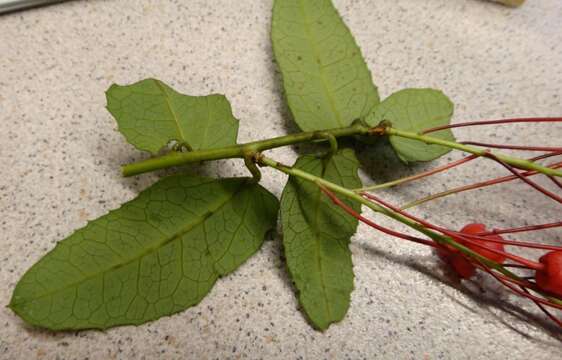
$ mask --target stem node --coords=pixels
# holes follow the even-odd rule
[[[252,175],[253,179],[254,182],[257,183],[261,180],[262,176],[261,172],[257,166],[256,165],[258,161],[259,156],[261,156],[260,152],[254,151],[247,151],[244,155],[244,162],[246,166]]]
[[[332,134],[328,132],[324,131],[320,131],[315,133],[315,139],[329,140],[328,141],[330,146],[330,151],[331,155],[333,155],[337,153],[338,149],[338,143],[336,137]]]

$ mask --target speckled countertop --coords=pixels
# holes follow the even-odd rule
[[[121,178],[118,165],[144,157],[125,142],[105,108],[104,92],[112,82],[129,83],[148,77],[158,77],[186,94],[225,93],[240,121],[240,141],[259,139],[295,131],[283,102],[269,40],[271,1],[240,0],[188,1],[93,0],[77,1],[0,17],[0,164],[0,304],[7,304],[18,278],[61,238],[132,197],[156,178],[155,174],[129,179]],[[384,237],[362,226],[352,242],[356,278],[351,307],[346,319],[323,333],[312,330],[299,311],[281,256],[278,236],[233,274],[219,281],[206,299],[196,308],[138,327],[120,327],[104,332],[52,333],[29,328],[7,308],[0,307],[0,359],[245,358],[419,358],[562,359],[562,345],[550,326],[531,319],[542,318],[532,304],[518,301],[490,284],[484,294],[454,284],[428,249]],[[334,2],[355,35],[383,97],[403,87],[435,87],[443,90],[457,103],[455,120],[562,114],[562,3],[558,0],[532,1],[516,10],[477,0],[355,0]],[[555,219],[560,209],[519,184],[450,198],[416,211],[455,228],[474,219],[476,213],[492,226],[512,226]],[[562,125],[530,127],[515,126],[458,130],[459,137],[501,142],[561,145]],[[397,203],[465,182],[466,177],[483,179],[502,172],[495,165],[483,162],[459,169],[455,174],[384,193],[387,198]],[[360,156],[367,165],[364,182],[381,181],[411,173],[382,148],[371,148]],[[199,173],[227,176],[246,173],[240,161],[224,161],[197,167]],[[279,196],[286,177],[267,171],[262,183]],[[296,151],[288,148],[271,152],[280,161],[292,162]],[[543,240],[559,238],[560,232],[543,232]],[[511,304],[522,304],[522,312]]]

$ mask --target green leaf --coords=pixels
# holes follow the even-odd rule
[[[281,215],[283,230],[283,243],[289,272],[298,290],[298,297],[304,311],[315,327],[324,331],[331,323],[342,320],[348,309],[353,288],[353,273],[351,255],[348,245],[351,237],[355,232],[358,222],[341,209],[333,205],[326,195],[324,195],[316,185],[298,178],[290,177],[283,192],[281,202]],[[329,158],[319,158],[309,155],[299,157],[294,167],[348,188],[357,188],[362,186],[357,174],[359,164],[353,151],[349,149],[344,149]],[[358,212],[360,212],[360,204],[345,199],[341,199]]]
[[[417,133],[425,129],[449,124],[453,114],[454,106],[447,96],[437,89],[406,89],[397,92],[388,97],[375,108],[372,114],[366,117],[365,121],[371,126],[375,126],[384,120],[389,121],[394,128]],[[449,152],[450,148],[438,145],[429,145],[417,140],[407,139],[396,136],[390,136],[390,142],[400,159],[405,162],[428,161],[433,160]],[[450,141],[456,141],[450,129],[441,131],[430,134],[431,136]]]
[[[278,208],[278,200],[265,189],[246,178],[214,179],[176,175],[162,180],[141,193],[138,197],[106,215],[99,218],[57,244],[55,248],[27,271],[15,288],[9,307],[30,324],[55,330],[96,328],[101,329],[119,325],[139,324],[178,312],[196,304],[209,292],[217,278],[233,271],[261,247],[266,232],[275,226]]]
[[[170,142],[174,140],[194,150],[216,148],[235,144],[238,130],[238,121],[232,113],[230,104],[224,95],[192,96],[180,94],[159,80],[151,79],[146,79],[130,85],[124,86],[113,84],[106,93],[108,110],[113,115],[117,122],[121,133],[126,137],[128,142],[140,150],[144,150],[155,154]]]
[[[332,4],[330,0],[276,0],[274,4],[272,24],[272,40],[274,53],[282,74],[285,93],[290,108],[294,118],[300,128],[305,131],[319,130],[350,125],[355,119],[364,118],[379,101],[377,89],[373,83],[370,72],[352,35]]]

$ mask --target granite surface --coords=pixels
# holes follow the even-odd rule
[[[182,92],[195,95],[223,92],[231,101],[235,116],[241,119],[239,139],[245,141],[280,135],[296,130],[283,102],[269,38],[271,1],[238,0],[188,1],[95,0],[70,2],[0,17],[0,284],[0,304],[7,304],[17,280],[37,260],[70,232],[132,198],[163,173],[125,179],[120,176],[119,165],[146,157],[125,142],[105,108],[104,91],[113,83],[127,84],[148,77],[158,77]],[[103,332],[89,331],[55,334],[31,328],[8,309],[0,306],[0,359],[10,359],[247,358],[318,359],[427,358],[546,359],[562,358],[560,335],[531,303],[518,300],[485,278],[483,292],[472,283],[457,284],[428,249],[385,237],[362,225],[351,243],[356,279],[349,316],[323,333],[313,331],[301,314],[282,259],[279,235],[234,273],[220,280],[199,306],[139,327],[120,327]],[[455,121],[516,116],[562,115],[562,3],[558,0],[529,1],[517,10],[478,0],[334,1],[359,43],[383,98],[404,87],[433,87],[442,89],[456,104]],[[414,212],[454,228],[475,219],[500,228],[556,220],[560,208],[522,185],[513,184],[444,199],[418,209]],[[560,145],[562,125],[482,127],[456,131],[459,138],[502,143]],[[383,193],[388,200],[399,203],[467,182],[505,173],[487,161],[479,161],[447,175]],[[428,167],[404,168],[382,145],[363,149],[360,156],[365,165],[364,182],[382,182]],[[193,172],[224,176],[247,174],[241,161],[231,160],[194,167]],[[263,185],[279,196],[286,177],[265,170]],[[278,160],[291,163],[299,149],[284,148],[269,153]],[[553,230],[534,235],[535,240],[560,242],[560,232]],[[453,153],[437,163],[461,156]]]

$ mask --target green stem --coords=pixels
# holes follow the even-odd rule
[[[252,174],[253,180],[255,183],[259,183],[262,177],[261,172],[254,161],[253,157],[251,156],[245,156],[244,158],[244,162],[247,168],[250,172]]]
[[[306,142],[314,140],[330,142],[333,149],[336,144],[334,142],[336,138],[358,135],[369,135],[369,127],[357,122],[347,127],[330,129],[319,131],[304,132],[258,141],[234,145],[222,148],[201,150],[186,152],[173,152],[157,157],[152,158],[132,164],[128,164],[122,167],[122,174],[127,177],[160,169],[197,162],[222,159],[235,158],[243,158],[254,155],[262,151],[289,145]]]
[[[316,131],[304,132],[263,140],[214,149],[209,149],[186,152],[171,152],[167,154],[124,166],[122,168],[123,175],[127,177],[165,168],[197,162],[233,158],[245,158],[259,153],[266,150],[294,144],[312,141],[328,141],[333,151],[337,146],[336,138],[359,135],[366,135],[379,136],[384,134],[392,136],[398,136],[420,141],[429,144],[439,145],[467,152],[479,156],[485,156],[489,151],[429,136],[401,130],[389,127],[383,129],[379,128],[371,128],[358,122],[346,127]],[[494,153],[497,158],[506,163],[518,168],[537,171],[545,175],[562,177],[562,171],[557,170],[543,166],[531,161]]]
[[[464,145],[453,141],[449,141],[429,136],[401,130],[390,127],[384,128],[384,133],[390,136],[397,136],[420,141],[429,144],[441,145],[450,148],[455,149],[484,157],[489,152],[488,150],[476,148],[468,145]],[[495,157],[508,164],[520,169],[532,170],[537,171],[543,174],[551,176],[562,177],[562,171],[557,170],[540,165],[532,161],[504,155],[497,153],[493,153]]]
[[[318,136],[320,140],[328,140],[330,146],[330,150],[331,154],[336,154],[338,150],[338,144],[337,140],[335,136],[327,132],[319,132]]]

